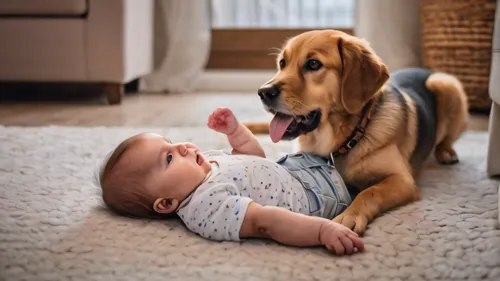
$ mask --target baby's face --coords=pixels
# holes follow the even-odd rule
[[[127,160],[130,165],[142,165],[142,168],[147,168],[149,172],[145,180],[145,186],[152,195],[159,197],[170,197],[182,201],[201,183],[211,169],[211,165],[200,152],[198,147],[193,144],[187,143],[183,143],[173,144],[162,136],[155,134],[144,134],[139,137],[139,141],[131,147],[129,153],[123,157],[129,156]]]

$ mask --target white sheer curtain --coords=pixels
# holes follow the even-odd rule
[[[420,27],[419,12],[420,0],[357,0],[355,18],[355,35],[367,39],[375,51],[384,61],[388,66],[391,71],[399,69],[399,68],[421,66]]]
[[[353,10],[356,0],[212,0],[212,8],[214,13],[213,21],[214,27],[219,28],[327,28],[333,26],[343,28],[348,27],[352,27],[353,14]]]
[[[155,0],[155,20],[154,52],[155,72],[141,79],[140,89],[146,91],[183,92],[195,90],[199,79],[209,58],[211,38],[210,7],[210,0]]]

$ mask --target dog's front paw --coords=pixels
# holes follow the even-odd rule
[[[352,230],[358,234],[361,235],[365,230],[367,226],[368,220],[368,218],[357,210],[356,209],[348,208],[342,213],[334,218],[333,221],[341,224]]]

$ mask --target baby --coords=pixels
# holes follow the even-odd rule
[[[310,154],[300,153],[286,155],[276,162],[266,159],[264,151],[253,134],[237,120],[229,108],[218,108],[209,116],[208,127],[227,136],[233,152],[213,151],[202,153],[196,145],[188,143],[173,143],[162,136],[150,133],[136,135],[120,143],[105,160],[100,169],[99,178],[105,204],[112,210],[123,215],[148,218],[155,217],[167,217],[177,213],[188,229],[208,239],[240,241],[245,238],[269,238],[284,244],[296,246],[310,246],[323,245],[338,255],[349,254],[363,250],[364,244],[357,234],[345,227],[330,220],[350,205],[351,199],[344,183],[335,169],[327,160]]]

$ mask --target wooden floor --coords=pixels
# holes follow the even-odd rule
[[[241,121],[253,120],[258,121],[270,120],[271,116],[262,109],[257,93],[197,93],[175,94],[149,93],[141,93],[139,94],[127,94],[121,105],[110,106],[106,104],[104,98],[86,100],[66,101],[36,101],[8,102],[4,101],[0,102],[0,124],[5,125],[30,126],[55,125],[74,126],[132,126],[136,127],[165,126],[205,126],[208,116],[216,107],[223,106],[230,107]]]
[[[68,126],[123,126],[146,127],[185,126],[205,126],[208,116],[216,107],[223,106],[231,107],[240,121],[267,121],[272,117],[264,111],[257,94],[252,92],[238,93],[218,93],[211,92],[207,93],[171,94],[151,93],[127,94],[122,105],[110,106],[105,104],[104,98],[70,101],[0,101],[0,125],[31,126],[59,125]],[[472,115],[469,130],[476,131],[488,131],[488,115],[482,114],[480,115]]]

